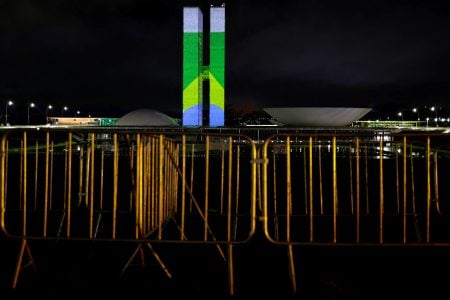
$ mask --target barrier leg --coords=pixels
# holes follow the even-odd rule
[[[120,275],[123,276],[125,272],[131,264],[137,255],[140,254],[141,261],[141,265],[144,266],[144,250],[143,246],[144,244],[145,243],[140,243],[135,250],[128,260],[127,262],[122,269]],[[171,280],[172,276],[170,272],[162,260],[157,253],[153,248],[149,242],[146,242],[145,244],[150,251],[153,256],[160,266],[168,278]]]
[[[12,286],[13,289],[15,289],[17,285],[19,275],[22,270],[30,266],[32,266],[35,271],[35,264],[33,258],[31,254],[31,251],[28,244],[26,239],[23,239],[20,247],[19,254],[15,270]],[[23,264],[23,257],[25,253],[25,251],[28,257],[28,262],[25,264]]]
[[[229,291],[229,295],[232,296],[234,295],[234,274],[233,255],[233,246],[234,245],[230,244],[228,246],[228,277]]]
[[[290,243],[288,247],[289,266],[289,274],[291,282],[293,292],[296,293],[297,289],[296,278],[294,262],[293,246]]]

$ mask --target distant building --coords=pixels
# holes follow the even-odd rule
[[[118,120],[118,118],[103,118],[83,117],[48,117],[48,123],[51,125],[55,125],[76,126],[76,125],[83,126],[111,126],[115,125]]]

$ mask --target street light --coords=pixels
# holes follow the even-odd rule
[[[412,111],[415,113],[417,113],[417,120],[420,121],[420,117],[419,110],[417,108],[413,108]]]
[[[14,104],[12,100],[8,100],[5,107],[5,125],[8,126],[8,106],[12,106]]]
[[[27,109],[27,123],[29,126],[30,122],[30,108],[34,108],[35,106],[36,105],[32,102],[30,103],[29,104],[29,105]]]
[[[403,120],[403,116],[402,112],[398,112],[398,116],[401,117],[402,122]]]
[[[64,111],[68,111],[69,108],[67,106],[63,106],[62,110],[61,111],[61,116],[65,115],[64,114]]]
[[[53,108],[53,107],[51,104],[46,107],[46,112],[45,110],[46,114],[46,122],[48,122],[48,110],[52,110]]]

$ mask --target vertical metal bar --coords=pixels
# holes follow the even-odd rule
[[[437,211],[440,215],[441,213],[440,209],[439,192],[439,187],[438,182],[439,184],[438,171],[438,147],[434,152],[433,158],[434,166],[434,199],[436,206]]]
[[[336,151],[336,138],[337,137],[333,136],[332,141],[332,165],[333,187],[333,242],[336,243],[337,241],[337,172]]]
[[[314,238],[314,230],[313,225],[314,227],[314,221],[313,216],[314,218],[313,212],[314,214],[313,205],[313,140],[311,135],[309,138],[309,199],[310,219],[310,242],[313,242]]]
[[[354,201],[353,180],[353,176],[352,153],[351,144],[349,147],[349,177],[350,197],[350,201],[351,213],[353,216],[354,212]]]
[[[145,135],[141,135],[141,137],[138,150],[139,172],[138,179],[139,177],[138,184],[138,201],[136,206],[138,218],[137,217],[138,227],[137,225],[139,236],[142,237],[143,235],[143,226],[142,228],[143,222],[143,195],[144,183],[143,185],[144,177],[144,168],[145,168],[143,156],[144,155]]]
[[[114,157],[113,174],[114,172],[113,179],[113,210],[112,215],[113,213],[112,234],[112,238],[116,240],[117,220],[117,206],[118,188],[119,156],[119,149],[118,144],[117,133],[113,133],[114,153]]]
[[[101,148],[101,157],[100,176],[100,193],[99,198],[100,196],[99,202],[100,200],[99,207],[100,211],[103,210],[103,205],[104,187],[104,159],[105,153],[103,145]]]
[[[208,209],[209,203],[209,197],[208,199],[209,193],[209,142],[209,134],[208,136],[207,134],[205,144],[206,142],[205,149],[205,209],[205,213],[204,211],[205,217],[205,224],[203,230],[203,240],[208,240],[208,213],[209,207]]]
[[[231,135],[228,139],[228,187],[227,208],[227,241],[231,241],[231,221],[232,201],[232,162],[233,156],[232,151],[233,141]]]
[[[291,229],[290,231],[291,223],[292,205],[291,184],[291,160],[290,137],[288,136],[286,140],[286,192],[287,200],[286,198],[287,203],[286,212],[286,236],[287,242],[291,242]]]
[[[88,202],[89,204],[89,190],[90,174],[90,170],[91,162],[90,164],[91,156],[91,152],[92,150],[90,145],[88,143],[86,153],[86,167],[85,186],[85,206],[88,207],[89,207]]]
[[[406,243],[407,239],[406,232],[407,234],[407,218],[406,220],[407,212],[407,138],[405,135],[403,138],[403,243]]]
[[[163,187],[164,189],[163,183],[164,185],[163,178],[163,173],[164,151],[163,145],[164,141],[164,136],[160,133],[159,140],[159,211],[158,238],[160,240],[162,239],[162,235],[163,213],[163,208],[164,192]]]
[[[38,141],[36,138],[35,145],[35,160],[34,185],[34,203],[33,207],[35,211],[37,208],[37,199],[38,181],[38,163],[39,159],[38,154],[39,154],[38,149]]]
[[[304,152],[303,155],[303,164],[304,190],[304,195],[305,211],[306,216],[308,213],[308,189],[307,162],[307,150],[306,146],[302,148]]]
[[[191,163],[190,182],[190,190],[193,195],[194,189],[194,167],[195,149],[195,145],[196,144],[192,143],[191,150]],[[193,200],[191,196],[190,198],[190,207],[189,212],[192,213]]]
[[[250,217],[251,217],[250,236],[254,234],[256,227],[256,189],[257,183],[257,179],[261,186],[263,186],[261,178],[261,166],[259,169],[260,171],[257,178],[257,171],[256,173],[257,168],[255,162],[251,166],[251,213]],[[251,157],[253,161],[255,161],[261,157],[257,155],[261,155],[261,148],[258,152],[256,148],[256,144],[253,140],[251,143],[251,150],[252,154]],[[259,197],[259,204],[261,209],[262,203],[261,204],[262,197],[262,191],[260,191]],[[263,159],[265,162],[267,159],[267,153],[264,153],[265,155]],[[265,184],[267,184],[267,180],[265,180]],[[263,164],[267,165],[266,163]]]
[[[6,234],[5,214],[6,212],[6,191],[7,185],[6,181],[7,175],[7,138],[6,134],[3,134],[1,140],[1,167],[0,188],[1,192],[0,197],[0,227],[2,231]]]
[[[181,199],[181,234],[180,238],[181,240],[185,240],[184,232],[185,230],[185,219],[186,193],[185,188],[186,190],[186,136],[184,133],[182,136],[182,178],[181,182],[182,186]]]
[[[79,154],[79,175],[78,182],[79,180],[78,197],[78,205],[82,205],[81,204],[83,200],[83,173],[84,155],[84,147],[82,144],[79,149],[80,149]]]
[[[141,196],[140,194],[141,184],[140,170],[141,168],[141,160],[140,156],[141,148],[141,135],[137,133],[136,138],[136,172],[135,199],[135,238],[138,239],[140,231],[139,230],[139,212],[140,214],[139,200]]]
[[[207,241],[208,237],[208,218],[209,212],[208,214],[209,206],[209,159],[210,141],[209,134],[208,136],[207,134],[205,144],[206,142],[205,149],[205,183],[204,214],[205,218],[204,229],[204,241]]]
[[[164,151],[168,153],[165,156],[165,176],[166,180],[164,186],[166,190],[164,200],[165,198],[164,205],[165,206],[164,213],[164,220],[168,216],[170,205],[171,189],[172,185],[171,178],[171,170],[170,165],[171,163],[169,158],[171,154],[171,145],[170,141]]]
[[[225,145],[223,145],[221,151],[221,182],[220,201],[220,215],[223,215],[224,197],[224,188],[225,170],[225,148],[224,150]]]
[[[416,216],[415,193],[415,189],[414,170],[413,156],[414,158],[413,150],[413,146],[411,142],[410,147],[410,160],[411,178],[411,191],[412,209],[413,215]]]
[[[151,208],[152,206],[151,215],[151,225],[152,229],[156,227],[157,222],[156,218],[157,214],[156,207],[157,209],[157,197],[158,193],[157,188],[157,173],[158,173],[156,169],[158,165],[157,163],[158,151],[157,143],[158,141],[156,138],[152,137],[151,140],[151,153],[152,151],[151,160],[151,177],[152,175],[151,184],[152,189],[151,196]]]
[[[169,165],[169,161],[168,159],[169,155],[166,155],[166,151],[170,151],[163,148],[164,156],[164,183],[163,188],[164,186],[163,209],[163,219],[165,219],[167,215],[167,208],[169,192],[170,185],[169,176],[169,171],[168,167]]]
[[[297,290],[296,280],[296,277],[294,261],[293,246],[291,243],[289,243],[288,248],[289,266],[289,271],[291,283],[292,290],[295,294]]]
[[[360,142],[359,137],[356,137],[356,150],[355,148],[356,154],[356,242],[359,243],[360,241]]]
[[[20,179],[19,188],[20,192],[19,203],[19,208],[22,209],[22,205],[23,205],[22,201],[23,197],[23,171],[24,167],[23,154],[23,139],[21,139],[20,156]]]
[[[232,145],[233,141],[231,135],[228,140],[228,190],[227,213],[227,230],[228,252],[228,269],[229,291],[230,295],[234,294],[234,277],[232,243],[231,242],[231,225],[232,203]]]
[[[368,146],[366,143],[365,148],[365,187],[366,209],[366,213],[368,216],[370,212],[369,199],[369,179],[368,160]]]
[[[72,132],[68,132],[68,139],[67,166],[67,207],[67,238],[71,237],[70,236],[71,230],[71,191],[72,187],[71,183],[72,165]]]
[[[178,173],[177,169],[179,168],[180,162],[180,145],[176,143],[175,152],[176,161],[176,165],[173,169],[173,173],[175,186],[175,192],[173,200],[174,202],[175,208],[175,212],[177,212],[178,214],[179,208],[178,209],[179,204],[178,202],[179,186]]]
[[[236,189],[235,212],[234,231],[234,239],[237,239],[237,231],[238,222],[239,202],[239,193],[240,185],[239,187],[240,179],[240,146],[238,143],[237,147],[236,160]]]
[[[383,154],[384,156],[383,149],[383,140],[384,136],[380,136],[379,149],[379,199],[380,203],[379,212],[379,241],[381,245],[383,242],[383,232],[384,202],[384,198],[383,177]]]
[[[49,145],[50,138],[50,134],[48,130],[46,133],[46,139],[45,166],[45,176],[44,197],[44,210],[43,231],[43,237],[46,238],[47,234],[48,203],[48,192],[49,172],[49,151],[50,143]]]
[[[144,146],[143,153],[143,191],[142,216],[142,226],[143,230],[142,233],[145,237],[145,235],[148,229],[147,224],[148,224],[147,219],[148,214],[147,213],[147,209],[149,209],[149,206],[147,206],[149,193],[148,189],[149,177],[149,171],[148,173],[150,161],[148,158],[149,156],[149,144],[151,143],[150,138],[149,136],[145,136],[144,138],[143,136],[143,148]]]
[[[54,143],[52,139],[50,147],[50,173],[49,192],[49,209],[51,210],[53,206],[53,166],[54,148]]]
[[[264,233],[266,238],[270,239],[269,227],[268,208],[268,196],[267,194],[268,188],[267,171],[268,167],[267,150],[269,142],[266,140],[261,150],[262,152],[263,165],[262,168],[262,180],[260,180],[262,183],[262,203],[263,223]]]
[[[277,179],[276,172],[276,154],[274,150],[273,152],[273,193],[274,217],[275,235],[275,239],[277,239],[278,241],[279,235],[278,219],[277,202],[277,182],[276,177]]]
[[[229,295],[232,296],[234,295],[234,268],[233,261],[234,263],[233,256],[233,246],[230,242],[228,245],[228,260],[227,258],[228,269]]]
[[[136,174],[134,169],[135,167],[135,162],[134,154],[133,145],[130,141],[130,136],[129,134],[125,134],[126,139],[128,142],[128,148],[129,168],[130,176],[131,180],[131,184],[132,188],[129,195],[130,196],[129,201],[129,211],[131,212],[133,208],[133,201],[136,201],[136,196],[137,198],[136,191]]]
[[[6,135],[4,135],[5,141],[5,157],[4,168],[5,176],[4,185],[3,183],[4,190],[5,208],[6,209],[7,198],[8,194],[8,175],[9,157],[8,153],[9,151],[9,143]]]
[[[26,238],[22,239],[22,240],[19,252],[18,261],[17,261],[14,275],[13,279],[12,288],[15,289],[17,285],[19,275],[22,268],[22,263],[23,257],[27,243]]]
[[[255,176],[256,180],[255,192],[256,193],[257,190],[257,197],[256,194],[255,194],[255,198],[256,196],[258,200],[258,205],[262,211],[262,205],[261,201],[262,197],[262,191],[263,185],[261,179],[261,172],[262,172],[260,164],[256,164],[255,168],[256,174]],[[261,150],[257,150],[257,157],[261,157]]]
[[[27,233],[27,222],[26,224],[27,218],[27,133],[25,130],[23,133],[23,230],[22,234],[24,238],[26,237]]]
[[[430,151],[431,153],[430,146],[430,138],[431,137],[427,136],[426,147],[426,162],[427,182],[427,190],[426,188],[427,194],[427,199],[426,197],[427,202],[426,219],[426,240],[428,244],[430,241],[430,217],[431,197],[431,184],[430,163]]]
[[[399,155],[396,146],[395,153],[395,163],[396,181],[396,202],[397,214],[401,213],[400,212],[400,187],[399,162]]]
[[[323,197],[323,189],[322,170],[322,166],[321,151],[321,147],[320,143],[318,148],[319,156],[318,160],[319,166],[319,184],[320,202],[320,213],[322,216],[324,212]]]
[[[90,186],[90,199],[89,203],[90,221],[89,225],[90,231],[89,230],[90,234],[89,236],[92,240],[94,231],[93,232],[94,226],[94,180],[95,168],[94,170],[95,164],[95,134],[91,132],[91,155]]]

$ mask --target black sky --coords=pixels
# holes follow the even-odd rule
[[[450,12],[445,1],[431,0],[406,0],[324,1],[316,0],[274,1],[263,0],[259,1],[226,1],[227,56],[226,83],[226,98],[229,105],[251,102],[261,106],[375,106],[395,103],[401,105],[445,105],[450,100]],[[9,97],[23,102],[32,101],[53,104],[129,110],[140,107],[159,109],[166,112],[181,112],[182,4],[192,5],[198,1],[102,0],[0,0],[0,97],[3,101]],[[201,1],[201,5],[206,9],[208,1]]]

